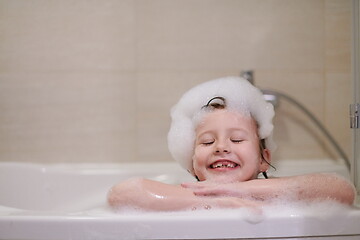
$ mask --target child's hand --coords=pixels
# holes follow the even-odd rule
[[[262,208],[263,203],[250,198],[239,188],[240,182],[232,183],[218,183],[206,181],[199,182],[183,183],[182,182],[181,186],[192,191],[193,191],[194,195],[201,197],[209,197],[214,204],[214,207],[227,208],[245,208],[250,209],[253,213],[258,214],[262,213],[261,206]]]

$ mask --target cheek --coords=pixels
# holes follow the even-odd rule
[[[238,152],[242,154],[242,155],[248,159],[253,159],[251,160],[256,161],[260,159],[261,159],[260,151],[258,146],[253,144],[254,143],[249,142],[249,144],[245,145],[243,145],[241,149]],[[260,161],[259,162],[260,164]]]
[[[206,166],[206,159],[205,155],[203,151],[195,150],[195,152],[192,158],[193,163],[193,167],[195,175],[202,181],[206,179],[204,177],[204,173]]]
[[[258,148],[253,146],[249,146],[246,150],[242,152],[242,157],[244,165],[248,167],[249,169],[253,169],[250,171],[257,171],[261,168],[261,164],[262,160],[261,159],[261,155]]]
[[[206,158],[206,151],[204,151],[204,149],[199,148],[195,148],[194,154],[192,158],[193,161],[193,165],[196,166],[201,166],[205,164]]]

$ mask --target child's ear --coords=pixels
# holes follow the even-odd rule
[[[262,172],[266,172],[269,168],[271,163],[271,153],[269,149],[263,149],[262,151],[262,155],[264,159],[261,159],[260,167],[260,171]]]

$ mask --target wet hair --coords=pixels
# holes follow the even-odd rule
[[[217,96],[212,98],[207,102],[208,103],[201,108],[202,109],[208,108],[217,109],[222,109],[226,108],[226,101],[224,97]]]
[[[276,170],[276,168],[266,160],[263,154],[263,150],[267,149],[265,139],[260,139],[259,142],[259,148],[262,161],[264,161],[271,167],[275,170]],[[267,173],[266,171],[261,173],[263,174],[263,175],[265,179],[268,179]]]
[[[208,101],[206,105],[202,106],[201,110],[202,109],[208,109],[212,110],[219,109],[225,109],[226,107],[226,99],[223,97],[219,96],[215,96]],[[267,149],[265,139],[260,139],[259,142],[259,149],[261,157],[261,160],[264,161],[270,166],[274,169],[276,170],[276,168],[268,162],[265,158],[263,154],[263,150]],[[265,179],[268,179],[267,173],[266,172],[262,172],[263,175]],[[195,178],[199,181],[200,181],[196,175]],[[256,123],[258,129],[258,124],[256,121]]]

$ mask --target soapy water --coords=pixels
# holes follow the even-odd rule
[[[300,218],[311,217],[317,219],[325,219],[334,216],[345,216],[355,207],[342,204],[332,200],[307,202],[295,201],[275,200],[261,207],[257,210],[245,207],[241,208],[221,208],[213,207],[208,209],[204,207],[194,210],[191,209],[179,211],[147,211],[130,207],[125,207],[115,210],[109,206],[105,201],[92,208],[85,210],[68,212],[58,211],[50,212],[52,216],[60,215],[67,216],[86,217],[97,218],[95,217],[108,218],[117,218],[133,220],[139,219],[139,217],[147,220],[172,217],[173,218],[187,218],[200,221],[206,219],[212,220],[223,219],[229,219],[245,221],[252,224],[255,224],[275,218]],[[20,216],[26,215],[30,216],[39,214],[39,212],[33,211],[27,211],[19,209],[15,209],[12,213],[7,212],[7,215]],[[49,215],[49,212],[43,212],[42,215]]]
[[[260,90],[250,84],[247,80],[237,77],[226,77],[206,82],[194,87],[185,93],[178,102],[171,110],[172,123],[168,135],[168,143],[169,149],[174,159],[179,162],[181,166],[188,170],[192,169],[191,157],[193,153],[193,145],[195,137],[195,129],[204,106],[214,97],[221,97],[225,99],[227,109],[239,112],[247,116],[252,116],[257,122],[259,127],[258,131],[260,139],[265,139],[267,147],[270,151],[275,151],[275,145],[272,139],[272,135],[273,127],[272,120],[275,113],[272,105],[265,101],[264,97]]]
[[[106,205],[84,211],[77,213],[80,214],[95,217],[115,217],[136,218],[140,217],[146,219],[157,219],[163,217],[177,217],[182,218],[187,217],[192,220],[214,219],[228,219],[241,220],[253,224],[255,224],[275,218],[300,218],[310,217],[321,220],[322,219],[326,219],[332,216],[345,216],[355,207],[342,204],[332,200],[327,200],[325,201],[299,202],[279,201],[274,201],[261,207],[258,211],[245,207],[236,209],[228,208],[218,208],[214,207],[210,209],[198,209],[195,211],[190,209],[181,211],[165,211],[163,212],[147,211],[126,207],[115,211]]]

